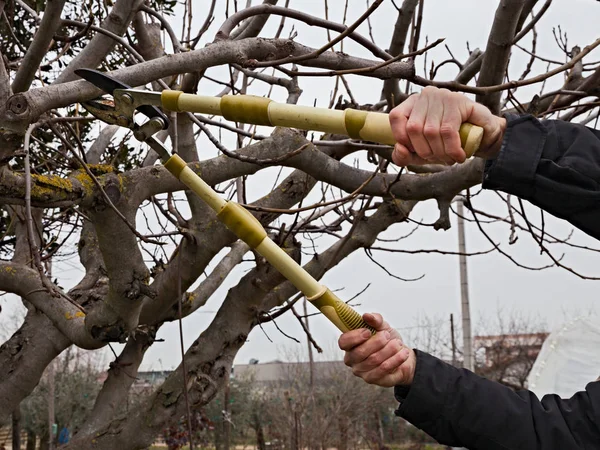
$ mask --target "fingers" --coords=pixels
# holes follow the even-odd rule
[[[406,125],[411,114],[414,104],[418,100],[418,96],[413,95],[392,110],[389,115],[390,123],[394,137],[397,142],[413,151],[411,142],[406,131]]]
[[[341,350],[348,352],[353,350],[353,349],[366,342],[372,335],[371,331],[364,329],[357,329],[359,330],[354,330],[343,333],[338,340],[338,344]]]
[[[364,313],[363,316],[363,320],[377,331],[383,330],[389,328],[389,325],[385,322],[383,318],[380,314],[376,313]]]
[[[377,384],[383,386],[392,386],[406,382],[402,379],[408,377],[397,373],[401,371],[401,366],[409,359],[410,351],[407,347],[395,353],[374,369],[359,375],[362,378],[368,383],[373,384]],[[397,375],[392,377],[389,375]]]
[[[428,140],[424,133],[426,120],[429,114],[431,109],[434,109],[434,105],[429,105],[429,100],[427,95],[421,95],[416,102],[406,124],[406,132],[414,149],[418,156],[426,160],[429,160],[433,158],[433,152]]]
[[[344,358],[344,362],[351,367],[365,360],[373,354],[384,348],[391,338],[391,334],[387,331],[377,332],[377,333],[359,344],[349,349],[347,349]],[[342,345],[340,341],[340,348]]]
[[[439,134],[443,142],[445,157],[451,161],[461,163],[465,161],[466,155],[462,148],[459,131],[462,122],[460,113],[450,105],[446,105],[442,119],[440,123]]]
[[[407,148],[401,144],[397,143],[394,148],[392,155],[392,159],[395,164],[401,167],[412,165],[421,165],[428,164],[428,161],[420,157],[415,153],[411,151]]]
[[[375,369],[392,357],[403,350],[404,346],[402,342],[398,339],[389,339],[381,349],[372,353],[363,360],[352,365],[352,368],[355,375],[362,373],[371,371]]]
[[[461,94],[453,93],[447,90],[433,87],[425,87],[420,94],[412,95],[408,100],[390,112],[390,122],[394,136],[397,141],[392,157],[395,163],[399,165],[438,163],[450,165],[456,162],[464,162],[466,156],[461,146],[459,131],[460,126],[471,116],[478,120],[484,120],[485,114],[492,115],[487,109],[473,102]]]

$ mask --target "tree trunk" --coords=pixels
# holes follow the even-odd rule
[[[230,431],[231,427],[229,413],[230,390],[229,375],[227,375],[224,384],[224,391],[223,420],[223,450],[229,450],[230,446]]]
[[[266,444],[262,424],[258,415],[255,411],[253,415],[254,424],[254,428],[256,435],[256,442],[257,450],[266,450]]]
[[[20,450],[21,446],[20,436],[21,428],[20,424],[21,418],[20,405],[12,412],[12,450]]]
[[[384,440],[383,428],[381,418],[379,412],[375,412],[375,424],[376,428],[375,433],[375,438],[377,447],[379,450],[383,450],[387,448],[385,445]]]
[[[340,437],[339,446],[339,450],[348,450],[348,425],[347,421],[345,417],[341,417],[339,421],[339,429]]]
[[[47,432],[40,437],[40,445],[39,450],[49,450],[49,436]]]
[[[34,431],[32,430],[27,430],[27,437],[26,450],[35,450],[36,448],[36,435]]]
[[[293,416],[293,423],[291,441],[291,450],[299,450],[299,433],[298,420],[297,413],[295,410],[292,412]]]

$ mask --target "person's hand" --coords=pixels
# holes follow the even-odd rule
[[[413,350],[405,347],[398,332],[389,326],[379,314],[363,314],[363,320],[377,331],[373,336],[367,329],[352,330],[345,333],[339,338],[339,347],[346,352],[344,358],[345,364],[352,368],[353,374],[363,379],[368,383],[386,387],[390,387],[398,385],[408,385],[412,383],[416,365],[416,357]]]
[[[484,137],[480,148],[476,155],[485,158],[495,157],[500,149],[507,120],[494,115],[484,106],[473,101],[461,94],[429,86],[425,88],[418,94],[414,94],[391,111],[389,117],[393,134],[397,142],[392,155],[393,162],[400,166],[438,163],[450,165],[464,162],[467,157],[462,147],[458,130],[463,122],[468,122],[484,128]]]

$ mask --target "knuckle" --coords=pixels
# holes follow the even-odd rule
[[[352,352],[352,360],[355,361],[362,361],[368,356],[364,350],[360,349],[357,349]]]
[[[390,122],[394,122],[400,120],[401,116],[401,114],[400,107],[396,107],[392,109],[389,114],[389,118]]]
[[[440,132],[438,127],[436,125],[432,124],[426,124],[423,128],[423,134],[428,138],[434,138],[438,136]]]
[[[443,139],[450,139],[454,137],[457,132],[450,124],[442,124],[440,127],[439,132]]]
[[[351,359],[349,354],[347,352],[344,356],[344,360],[343,360],[345,365],[349,367],[352,367]]]
[[[394,339],[394,340],[390,342],[390,344],[394,353],[397,353],[401,351],[404,346],[401,341],[397,340],[399,339]]]
[[[363,376],[363,380],[369,384],[375,384],[377,380],[378,379],[374,376],[370,374],[366,374]]]
[[[406,131],[410,134],[417,134],[423,131],[423,124],[420,123],[415,120],[409,120],[407,123],[406,127]]]
[[[380,369],[386,373],[394,372],[392,371],[395,369],[394,365],[390,363],[387,360],[380,365]]]
[[[378,366],[381,362],[381,357],[379,353],[373,353],[367,358],[365,362],[370,366]]]

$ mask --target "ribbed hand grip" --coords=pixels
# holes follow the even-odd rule
[[[363,328],[369,329],[375,334],[375,330],[367,324],[362,318],[362,316],[351,307],[339,299],[335,304],[334,308],[340,319],[349,330],[353,330]]]

